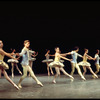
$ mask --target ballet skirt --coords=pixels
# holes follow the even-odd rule
[[[48,63],[53,62],[53,59],[49,59],[49,53],[46,57],[46,59],[41,62],[46,63]]]
[[[48,62],[48,63],[53,61],[53,59],[46,59],[41,62],[46,63]]]
[[[91,66],[91,64],[90,63],[86,61],[81,61],[83,62],[79,62],[78,65],[81,66]]]
[[[14,59],[9,59],[8,60],[7,62],[10,63],[19,63],[19,61]],[[16,55],[13,55],[13,56],[15,59]]]
[[[64,64],[59,61],[57,62],[58,61],[54,61],[52,62],[47,66],[52,67],[64,67]]]
[[[31,58],[33,57],[29,58],[29,61],[35,61],[37,59],[35,58]]]

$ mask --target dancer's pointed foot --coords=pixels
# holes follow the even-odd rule
[[[22,88],[21,84],[18,84],[18,87],[21,88]]]
[[[15,83],[14,86],[16,89],[20,90],[20,89]]]
[[[20,71],[19,72],[22,76],[22,72]]]
[[[14,74],[12,74],[12,78],[14,78]]]
[[[55,80],[51,81],[56,84],[56,81]]]
[[[42,88],[43,86],[43,84],[41,82],[37,82],[37,84],[41,86]]]
[[[72,82],[74,79],[74,77],[70,76]]]
[[[55,73],[51,72],[52,75],[55,75],[53,74]]]
[[[81,78],[85,81],[87,80],[83,77]]]
[[[95,74],[94,76],[97,78],[99,77]]]

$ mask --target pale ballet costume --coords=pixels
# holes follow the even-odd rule
[[[34,60],[35,62],[36,58],[32,57],[32,54],[36,51],[29,50],[29,65],[31,68],[32,70],[33,62]],[[30,72],[29,75],[30,77]]]
[[[95,59],[96,57],[95,64],[97,72],[96,70],[95,73],[96,75],[100,70],[100,66],[99,62],[100,58],[98,54],[95,54]],[[95,76],[92,77],[95,78]]]
[[[55,79],[58,75],[59,75],[60,71],[61,71],[67,76],[69,76],[73,81],[74,78],[65,71],[63,67],[64,67],[64,64],[60,62],[60,57],[58,57],[56,56],[54,60],[54,61],[49,64],[49,67],[55,68],[56,72],[56,73],[55,77],[53,81],[53,83],[56,83]]]
[[[84,81],[85,80],[86,80],[84,76],[83,76],[80,68],[78,64],[77,63],[77,59],[78,55],[79,57],[83,57],[82,56],[74,51],[71,51],[72,60],[71,63],[72,69],[71,73],[72,77],[75,70],[75,67],[77,69],[78,73]]]
[[[4,57],[5,56],[0,54],[0,70],[4,75],[7,80],[17,89],[19,90],[19,88],[9,77],[6,71],[4,70],[9,69],[8,63],[7,65],[4,61],[3,62]]]
[[[42,61],[42,62],[47,64],[48,75],[50,75],[49,68],[48,64],[52,62],[53,62],[53,59],[50,59],[49,53],[48,55],[47,53],[46,59]],[[52,68],[50,66],[50,68],[52,75],[54,74]]]
[[[33,71],[29,65],[29,49],[25,47],[24,47],[21,52],[21,53],[18,54],[21,56],[22,56],[22,60],[21,64],[23,68],[23,75],[20,79],[18,84],[19,88],[22,88],[21,83],[23,79],[27,76],[27,72],[29,72],[32,78],[36,81],[38,85],[43,86],[43,84],[38,80]]]
[[[87,67],[94,76],[98,78],[98,77],[93,71],[91,67],[90,68],[91,65],[88,61],[87,63],[87,58],[89,58],[85,55],[87,54],[84,54],[83,59],[83,61],[78,63],[79,66]],[[86,72],[86,71],[86,67],[83,73],[84,76]]]
[[[11,63],[19,63],[19,61],[14,59],[8,59],[8,61],[6,62]],[[16,55],[13,55],[14,58],[16,58]]]
[[[46,63],[48,62],[49,63],[53,61],[53,59],[49,59],[50,55],[49,57],[49,54],[47,54],[46,59],[41,62]]]
[[[19,61],[14,59],[8,59],[8,61],[6,62],[11,63],[12,67],[12,77],[14,77],[14,72],[13,74],[14,70],[14,66],[15,64],[16,68],[21,75],[22,75],[22,73],[19,68],[18,69],[17,63],[19,63]],[[16,55],[14,53],[13,57],[16,58]]]

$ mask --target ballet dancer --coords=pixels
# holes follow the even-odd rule
[[[14,59],[8,59],[8,61],[6,62],[11,63],[12,69],[11,70],[12,74],[12,78],[14,78],[14,66],[16,66],[16,68],[21,75],[22,75],[22,73],[18,67],[17,63],[19,63],[19,61]],[[11,54],[14,58],[16,58],[15,49],[14,49]]]
[[[78,73],[84,81],[85,80],[86,80],[84,76],[83,76],[80,68],[78,64],[77,63],[77,58],[78,56],[82,58],[84,57],[82,56],[79,54],[78,55],[79,47],[75,47],[74,50],[73,50],[70,52],[66,53],[67,55],[71,55],[72,57],[71,65],[72,67],[71,75],[73,76],[73,75],[75,71],[75,67],[77,69]]]
[[[96,69],[95,74],[97,74],[100,70],[99,59],[100,61],[99,52],[100,52],[97,48],[96,52],[95,57],[94,57]],[[94,74],[93,77],[94,78],[95,78]]]
[[[35,51],[29,50],[29,65],[31,68],[32,70],[33,62],[34,61],[37,59],[35,58],[38,54],[38,52],[36,53]],[[28,76],[30,77],[30,72]]]
[[[8,63],[7,65],[4,61],[3,62],[4,56],[8,56],[10,58],[17,60],[17,58],[15,58],[8,53],[3,50],[3,43],[1,39],[0,41],[0,68],[1,72],[4,76],[15,88],[19,90],[19,87],[11,80],[6,71],[6,69],[9,69]]]
[[[86,71],[87,67],[93,75],[94,75],[97,79],[98,77],[93,71],[91,67],[91,65],[88,61],[87,63],[87,59],[91,60],[95,60],[90,56],[88,54],[88,49],[84,49],[85,51],[84,55],[83,56],[83,61],[78,63],[79,66],[83,66],[83,71],[84,69],[83,75],[84,77],[87,70]]]
[[[30,72],[31,77],[36,81],[38,85],[43,86],[43,84],[38,80],[33,71],[29,65],[29,51],[30,41],[29,40],[25,40],[24,43],[24,47],[21,52],[22,53],[16,53],[17,56],[22,56],[22,60],[21,64],[23,69],[23,75],[20,79],[18,85],[19,88],[22,88],[21,83],[23,79],[25,79],[26,76],[27,78],[27,72]]]
[[[55,67],[56,73],[55,77],[54,75],[53,83],[56,83],[55,79],[56,79],[59,74],[59,71],[61,71],[67,76],[69,76],[73,81],[74,78],[65,71],[63,67],[64,67],[64,64],[60,62],[60,58],[64,59],[65,60],[72,61],[69,59],[62,56],[65,54],[60,54],[60,50],[59,47],[56,47],[55,50],[55,57],[54,61],[49,64],[49,67]]]
[[[47,66],[48,76],[50,76],[50,71],[51,71],[51,74],[54,75],[52,68],[50,66],[50,70],[49,72],[49,66],[48,66],[50,62],[53,62],[53,59],[49,59],[50,55],[50,53],[49,55],[50,51],[49,49],[45,55],[46,59],[47,60],[43,60],[42,62],[47,64]],[[52,55],[51,54],[51,56],[52,56]]]

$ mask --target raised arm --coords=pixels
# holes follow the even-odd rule
[[[36,57],[38,55],[38,51],[36,54],[35,54],[31,56]]]
[[[8,53],[1,49],[0,48],[0,52],[1,54],[13,59],[17,59],[15,58],[12,56],[10,56],[12,55]]]

